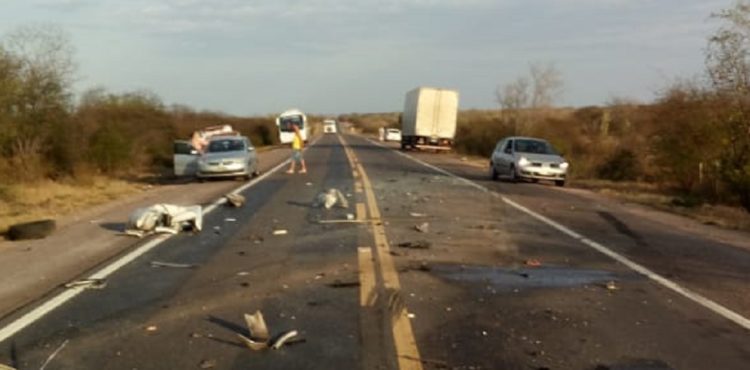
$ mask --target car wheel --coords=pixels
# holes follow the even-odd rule
[[[555,186],[560,187],[564,187],[565,185],[565,180],[556,180],[555,182]]]
[[[511,165],[509,171],[509,182],[515,183],[518,182],[518,176],[514,165]]]
[[[498,178],[498,174],[495,167],[494,163],[490,162],[490,178],[494,181],[496,181]]]
[[[50,235],[56,229],[56,222],[53,220],[40,220],[42,221],[37,221],[13,225],[8,228],[7,237],[11,241],[33,239],[41,239]]]

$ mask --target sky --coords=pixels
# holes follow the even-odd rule
[[[39,24],[60,26],[69,36],[77,66],[74,88],[76,92],[99,87],[117,93],[139,90],[153,91],[167,104],[184,104],[198,110],[214,110],[236,115],[274,114],[294,106],[310,113],[391,112],[403,110],[404,93],[418,85],[458,89],[461,109],[497,109],[495,89],[528,73],[530,63],[553,63],[565,79],[559,105],[578,106],[604,104],[617,97],[648,102],[675,79],[700,76],[704,70],[704,52],[708,36],[719,26],[709,15],[734,4],[731,0],[211,0],[0,0],[0,34],[6,34],[19,27]]]

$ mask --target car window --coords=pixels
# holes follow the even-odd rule
[[[520,153],[543,154],[557,154],[547,142],[539,140],[525,140],[515,140],[515,151]]]
[[[207,151],[213,153],[220,152],[241,151],[246,149],[244,141],[236,139],[221,139],[219,140],[214,140],[210,141],[208,147]]]
[[[504,152],[510,154],[512,153],[512,150],[513,140],[509,140],[506,145],[504,149]]]

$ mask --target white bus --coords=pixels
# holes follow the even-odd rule
[[[292,126],[296,124],[299,128],[303,141],[307,143],[309,130],[306,115],[298,109],[292,109],[284,112],[277,117],[276,124],[279,130],[279,139],[282,144],[287,144],[292,142],[294,136],[294,132]]]

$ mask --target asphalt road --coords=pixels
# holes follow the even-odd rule
[[[327,135],[307,150],[308,175],[271,174],[244,191],[249,203],[239,209],[219,207],[205,217],[203,233],[173,236],[110,275],[104,289],[86,290],[0,343],[0,362],[24,369],[69,369],[390,369],[747,369],[750,363],[750,331],[739,324],[750,315],[748,238],[720,241],[706,229],[690,229],[629,208],[570,190],[532,184],[512,184],[487,181],[482,169],[467,166],[453,157],[415,153],[415,157],[474,181],[474,186],[358,137]],[[243,346],[235,334],[246,333],[242,314],[263,311],[272,335],[295,328],[304,341],[273,350],[254,352]],[[675,284],[740,316],[734,322],[708,306],[678,293],[587,245],[582,239],[595,242]],[[317,194],[329,188],[341,189],[350,208],[320,209],[313,204]],[[508,200],[582,235],[577,240],[504,200]],[[151,267],[151,261],[191,264],[195,268]],[[1,329],[24,313],[0,322]],[[428,248],[404,248],[405,243],[420,244]]]

